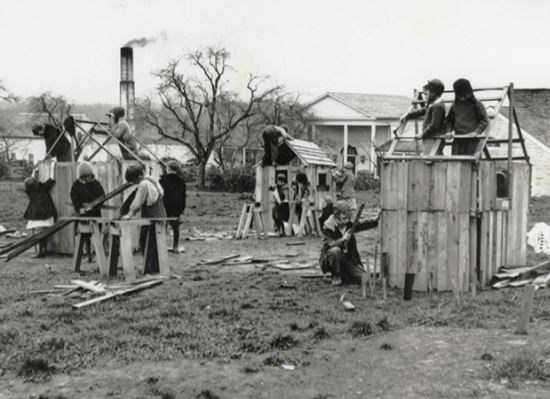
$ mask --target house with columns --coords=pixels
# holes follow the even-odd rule
[[[398,126],[400,117],[411,108],[411,99],[405,96],[356,93],[328,92],[306,104],[305,109],[313,116],[312,125],[312,138],[338,165],[342,165],[346,160],[353,163],[355,172],[363,170],[376,173],[377,164],[376,149],[391,139],[392,130]]]

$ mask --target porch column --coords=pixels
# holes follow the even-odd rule
[[[316,125],[313,123],[311,126],[311,140],[314,142],[316,142],[317,139],[316,134]]]
[[[344,124],[344,128],[343,147],[343,163],[342,167],[347,162],[348,156],[348,125],[346,124]]]
[[[370,160],[371,160],[370,167],[372,171],[372,172],[376,172],[376,158],[375,160],[376,155],[374,145],[375,142],[376,126],[377,125],[373,124],[371,126],[371,139]]]

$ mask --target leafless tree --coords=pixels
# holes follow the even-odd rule
[[[14,94],[7,88],[6,87],[0,79],[0,100],[12,102],[16,102],[19,101],[19,97]]]
[[[198,182],[200,186],[205,186],[205,172],[207,163],[214,152],[235,133],[255,114],[257,105],[281,88],[277,86],[265,88],[270,80],[266,77],[249,74],[246,83],[246,95],[242,98],[227,86],[233,70],[229,62],[230,54],[225,48],[209,47],[208,48],[191,52],[184,58],[190,66],[189,72],[182,72],[180,68],[181,60],[172,61],[166,67],[155,73],[160,82],[154,99],[150,97],[139,101],[136,108],[137,118],[156,129],[161,136],[176,141],[188,148],[195,158],[198,165]],[[155,107],[155,99],[160,101],[160,107]]]
[[[54,95],[50,93],[43,93],[38,96],[29,98],[29,110],[32,112],[42,113],[46,114],[49,123],[61,130],[63,129],[63,120],[70,115],[72,106],[64,96],[60,95]]]

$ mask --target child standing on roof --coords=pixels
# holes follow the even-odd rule
[[[431,79],[423,88],[427,100],[427,104],[424,108],[410,112],[401,117],[401,122],[419,117],[424,116],[422,132],[419,138],[422,139],[423,155],[429,155],[432,151],[433,146],[438,142],[433,138],[445,132],[445,119],[446,109],[441,97],[444,91],[444,85],[442,81],[438,79]],[[442,153],[442,148],[437,148],[435,152],[437,156]]]
[[[455,139],[452,145],[452,155],[472,155],[476,152],[479,140],[474,138],[460,138],[461,135],[475,136],[482,134],[489,124],[488,116],[485,108],[482,102],[476,99],[470,82],[466,79],[461,78],[455,81],[453,85],[455,96],[455,101],[451,107],[446,121],[448,129],[452,132],[454,129]]]
[[[288,127],[284,125],[280,126],[273,125],[269,125],[264,128],[262,132],[262,136],[264,143],[264,155],[262,161],[262,167],[269,166],[277,166],[278,153],[279,145],[279,138],[291,140],[293,138],[287,133]]]

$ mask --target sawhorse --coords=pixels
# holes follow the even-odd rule
[[[253,203],[245,203],[243,206],[239,223],[235,237],[236,239],[243,238],[243,239],[247,237],[250,228],[253,221],[256,228],[257,239],[262,239],[262,237],[267,239],[268,235],[266,230],[261,206],[259,206]]]

